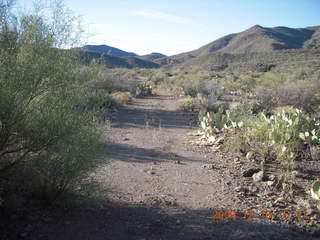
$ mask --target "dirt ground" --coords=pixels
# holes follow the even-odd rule
[[[306,232],[296,224],[297,218],[293,217],[284,222],[279,221],[274,209],[274,203],[278,196],[274,194],[266,194],[250,180],[241,176],[243,169],[251,166],[242,166],[241,159],[234,156],[225,156],[221,153],[189,145],[190,137],[188,133],[196,131],[195,115],[178,111],[176,99],[168,93],[160,93],[155,96],[134,99],[132,103],[112,114],[105,133],[105,145],[106,151],[105,162],[90,177],[99,190],[99,202],[94,204],[85,204],[74,207],[53,207],[45,209],[31,206],[23,211],[16,214],[2,210],[2,235],[0,239],[81,239],[96,240],[100,239],[131,240],[173,240],[238,239],[319,239],[319,218],[311,222],[312,231]],[[235,214],[237,218],[221,219],[217,210]],[[290,215],[296,213],[296,208],[289,206]],[[267,218],[266,211],[275,215],[272,219]],[[250,209],[253,217],[248,217]]]

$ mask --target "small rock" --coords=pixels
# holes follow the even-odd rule
[[[150,170],[147,171],[148,174],[153,175],[156,173],[154,171],[150,169]]]
[[[282,197],[280,197],[276,199],[275,202],[275,203],[284,202],[286,200]]]
[[[239,157],[235,157],[234,159],[234,163],[240,163],[241,162]]]
[[[272,202],[267,202],[266,205],[266,207],[271,208],[273,206]]]
[[[124,138],[123,141],[128,141],[130,139],[128,138]]]
[[[273,174],[269,173],[266,175],[266,179],[270,181],[274,181],[276,178],[277,177]]]
[[[242,174],[243,177],[252,177],[253,175],[254,174],[260,171],[261,170],[256,168],[253,168],[245,170]]]
[[[254,182],[259,182],[263,181],[264,177],[264,171],[260,171],[258,172],[253,174],[252,177]]]
[[[317,221],[318,219],[318,218],[317,214],[314,214],[311,218],[311,220]]]
[[[180,164],[181,163],[180,160],[175,160],[174,164],[175,163],[176,164]]]
[[[210,170],[213,169],[214,169],[214,165],[212,164],[205,164],[201,166],[201,168]]]
[[[274,186],[275,185],[275,181],[267,181],[267,185],[270,186]]]
[[[272,196],[274,193],[271,191],[269,191],[265,194],[268,196]]]
[[[240,186],[239,186],[235,188],[234,191],[239,192],[243,191],[243,188]]]
[[[249,189],[249,190],[251,193],[255,193],[258,192],[258,188],[254,186],[250,186]]]
[[[178,219],[176,222],[177,225],[180,225],[181,223],[182,222]]]

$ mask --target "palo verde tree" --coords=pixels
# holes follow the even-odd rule
[[[37,6],[33,12],[19,16],[12,12],[13,0],[0,0],[0,174],[9,169],[21,167],[31,169],[38,177],[38,182],[45,197],[54,198],[67,188],[77,179],[94,166],[95,162],[99,137],[99,131],[97,125],[93,120],[91,113],[81,110],[78,106],[85,101],[83,93],[88,90],[83,79],[78,77],[79,67],[79,55],[71,48],[77,44],[80,31],[77,30],[76,18],[73,17],[60,1],[51,2],[49,8],[42,8]]]

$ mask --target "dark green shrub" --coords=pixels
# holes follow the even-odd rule
[[[16,166],[17,171],[24,168],[32,170],[38,179],[37,185],[47,186],[50,191],[42,191],[49,194],[46,198],[51,199],[53,192],[54,198],[66,189],[95,164],[96,154],[92,154],[96,150],[95,146],[99,143],[99,129],[94,120],[92,111],[88,111],[96,105],[86,93],[93,90],[88,87],[86,79],[78,78],[79,62],[79,54],[75,51],[61,49],[66,46],[72,47],[75,41],[70,41],[76,33],[73,16],[70,16],[61,3],[57,2],[52,11],[46,10],[46,16],[41,15],[41,11],[34,14],[26,14],[21,17],[14,16],[10,9],[10,1],[0,1],[0,71],[0,174]],[[80,104],[89,104],[86,108],[79,112]]]

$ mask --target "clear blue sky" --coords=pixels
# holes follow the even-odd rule
[[[105,44],[119,48],[126,51],[130,51],[140,54],[146,54],[152,52],[160,52],[167,55],[171,55],[195,49],[227,34],[239,32],[257,24],[267,27],[281,26],[296,27],[302,27],[320,25],[320,0],[195,0],[162,0],[156,1],[148,0],[65,0],[66,5],[72,10],[74,14],[82,16],[83,21],[90,36],[85,40],[89,44]],[[20,6],[27,7],[31,5],[32,0],[16,0]]]

